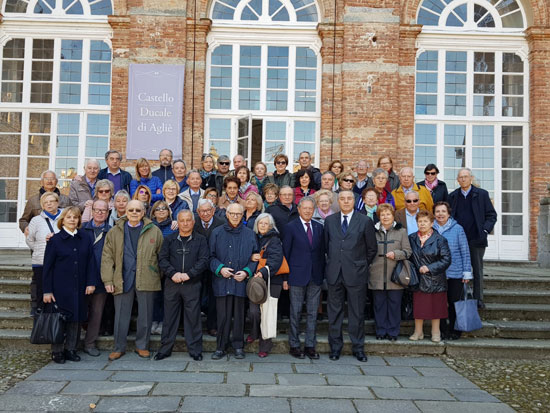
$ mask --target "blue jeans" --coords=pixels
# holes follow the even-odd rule
[[[290,322],[289,343],[290,347],[300,347],[299,332],[299,327],[303,302],[306,301],[306,308],[307,314],[305,347],[310,347],[315,348],[316,344],[316,334],[317,312],[319,304],[321,291],[321,286],[317,285],[312,281],[308,285],[303,287],[295,286],[290,286],[289,290],[290,304]]]

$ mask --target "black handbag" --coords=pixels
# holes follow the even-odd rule
[[[30,344],[60,344],[64,342],[65,338],[65,324],[67,316],[61,313],[57,305],[54,303],[50,307],[53,311],[47,312],[41,308],[37,309],[36,317],[34,318],[33,327],[30,338]]]
[[[399,260],[396,265],[391,275],[391,281],[396,284],[414,291],[419,285],[419,278],[413,263],[408,260]]]

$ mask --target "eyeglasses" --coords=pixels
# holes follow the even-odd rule
[[[197,211],[199,215],[204,214],[211,213],[213,209],[214,208],[208,208],[210,209],[199,210],[201,209],[197,210]]]
[[[354,183],[355,181],[352,179],[343,179],[342,181],[350,183]]]
[[[160,207],[155,208],[155,211],[166,211],[167,209],[167,207],[162,206]]]
[[[217,162],[221,165],[228,166],[230,165],[230,162]]]
[[[425,172],[425,175],[437,175],[437,172],[433,171],[434,172]]]
[[[163,190],[166,191],[177,191],[177,188],[171,187],[167,187]]]
[[[142,194],[146,194],[147,192],[148,191],[141,189],[143,190],[141,190],[137,193]]]
[[[241,217],[243,214],[242,213],[228,212],[227,213],[227,214],[233,217],[238,218],[236,217]]]
[[[210,193],[206,195],[206,197],[211,198],[216,198],[218,197],[217,194],[214,193]]]
[[[412,200],[409,199],[404,202],[409,203],[415,203],[419,202],[419,199],[416,199]]]
[[[105,189],[107,190],[99,190],[96,192],[101,193],[109,193],[111,192],[110,189]]]
[[[138,213],[142,212],[142,209],[128,209],[127,212],[134,213]]]
[[[279,165],[285,165],[288,163],[284,161],[277,161],[276,164]]]
[[[92,209],[93,212],[104,214],[108,212],[108,210],[104,209]]]

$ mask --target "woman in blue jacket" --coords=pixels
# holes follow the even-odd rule
[[[163,199],[162,190],[163,185],[161,180],[157,177],[152,175],[150,165],[148,161],[144,158],[140,158],[136,164],[135,170],[136,178],[131,181],[130,186],[130,195],[133,197],[134,194],[139,185],[146,185],[151,190],[152,196],[151,202],[153,203],[159,200]]]
[[[434,228],[438,233],[446,238],[451,252],[451,265],[447,268],[446,273],[448,288],[447,293],[449,318],[441,323],[443,338],[453,340],[460,338],[461,332],[454,329],[456,318],[454,303],[461,298],[463,291],[463,285],[473,279],[469,249],[467,237],[461,225],[456,222],[451,216],[451,206],[446,202],[440,201],[435,204],[434,209],[435,219]]]

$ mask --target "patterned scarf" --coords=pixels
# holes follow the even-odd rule
[[[426,241],[431,237],[433,233],[433,229],[430,229],[427,233],[423,235],[418,230],[418,235],[421,243],[421,247],[423,247]]]
[[[429,180],[425,180],[425,185],[427,189],[431,192],[433,191],[438,184],[438,180],[437,178],[431,183],[427,181]]]

